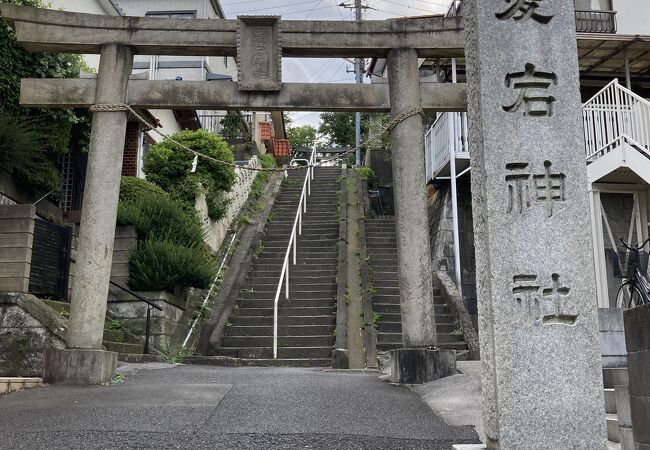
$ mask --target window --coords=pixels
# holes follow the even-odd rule
[[[196,16],[196,11],[159,11],[155,12],[147,12],[146,17],[164,18],[183,19],[194,19]]]

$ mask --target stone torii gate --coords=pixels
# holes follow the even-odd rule
[[[414,109],[429,111],[463,111],[469,104],[481,344],[484,365],[483,399],[488,449],[605,449],[604,411],[600,373],[594,274],[591,259],[585,163],[582,156],[577,61],[572,0],[533,2],[518,0],[466,0],[468,85],[420,83],[417,57],[463,57],[465,45],[464,19],[441,17],[357,22],[282,21],[277,17],[241,17],[236,20],[186,20],[93,16],[0,4],[1,15],[15,28],[19,42],[30,51],[101,53],[98,79],[28,79],[22,81],[21,104],[32,107],[63,108],[123,104],[136,108],[361,111],[390,111],[392,119]],[[100,382],[112,374],[116,357],[100,349],[108,289],[127,111],[94,113],[67,350],[52,353],[45,363],[57,368],[63,378]],[[405,354],[413,356],[435,344],[428,223],[423,185],[424,173],[422,117],[416,114],[397,124],[391,131],[397,225],[398,263]],[[389,69],[389,85],[282,84],[280,69],[281,57],[387,57]],[[238,56],[239,81],[210,82],[129,80],[134,54]]]

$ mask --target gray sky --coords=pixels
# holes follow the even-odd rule
[[[284,20],[354,20],[354,10],[338,6],[342,3],[354,6],[354,0],[222,0],[221,4],[228,18],[234,18],[238,15],[281,15]],[[338,58],[322,59],[302,59],[284,58],[283,63],[283,82],[314,82],[353,83],[354,79],[353,66],[350,62]],[[364,0],[363,4],[373,9],[364,9],[364,20],[380,20],[405,16],[416,16],[446,12],[452,0]],[[310,124],[317,127],[319,123],[319,113],[292,113],[291,115],[297,125]]]

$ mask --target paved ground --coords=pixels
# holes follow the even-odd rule
[[[123,368],[125,382],[105,387],[72,387],[58,386],[29,390],[0,397],[0,448],[64,448],[68,449],[117,448],[309,449],[451,449],[451,444],[479,442],[472,427],[447,425],[432,412],[416,393],[405,387],[396,387],[378,379],[378,373],[303,369],[246,368],[226,368],[195,366],[130,365]]]

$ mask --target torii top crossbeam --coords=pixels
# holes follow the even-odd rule
[[[233,20],[214,19],[200,20],[166,19],[142,17],[117,17],[65,12],[0,4],[0,14],[16,31],[18,41],[29,51],[77,53],[100,53],[104,45],[126,45],[132,54],[212,56],[237,56],[239,72],[238,82],[223,80],[208,82],[130,80],[126,102],[134,108],[168,109],[219,109],[307,111],[348,111],[385,112],[390,110],[389,85],[281,83],[281,56],[304,57],[385,57],[392,48],[414,49],[419,57],[463,57],[464,35],[462,18],[429,17],[357,22],[335,21],[284,21],[272,16],[248,16]],[[21,102],[22,106],[54,108],[87,107],[96,103],[96,79],[26,79],[22,81]],[[462,84],[443,84],[422,82],[421,86],[422,108],[426,111],[461,111],[466,109],[466,86]]]
[[[118,44],[128,44],[134,54],[159,55],[236,56],[238,20],[214,19],[165,19],[145,17],[127,17],[72,13],[2,4],[0,10],[3,17],[15,28],[20,42],[27,49],[33,51],[76,53],[100,53],[102,45],[111,43]],[[282,34],[281,43],[283,56],[301,57],[385,57],[391,48],[414,48],[420,57],[463,57],[464,44],[463,17],[426,17],[357,22],[343,21],[281,21]]]

